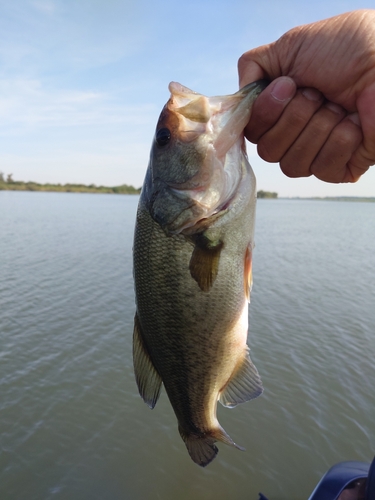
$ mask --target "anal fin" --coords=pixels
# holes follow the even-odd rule
[[[154,408],[159,397],[161,388],[162,380],[154,366],[148,352],[143,340],[139,319],[137,313],[136,314],[134,320],[133,343],[133,360],[135,376],[139,392],[145,403],[152,409]]]
[[[248,353],[246,353],[240,364],[239,364],[226,385],[223,389],[220,394],[219,400],[222,405],[230,408],[234,407],[238,404],[246,402],[257,397],[262,394],[263,388],[261,380],[258,372],[251,360]]]

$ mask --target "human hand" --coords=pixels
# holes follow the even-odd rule
[[[279,163],[284,173],[290,177],[301,177],[313,175],[326,182],[355,182],[375,161],[375,10],[361,10],[340,15],[326,20],[292,29],[275,42],[246,52],[239,60],[240,87],[261,78],[274,80],[260,95],[254,104],[250,121],[244,134],[250,141],[258,144],[258,154],[267,161]]]

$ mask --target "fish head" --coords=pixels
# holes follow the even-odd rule
[[[149,164],[142,192],[142,196],[151,215],[167,234],[193,233],[195,227],[201,227],[200,223],[219,213],[226,207],[234,195],[243,175],[243,164],[239,159],[244,153],[243,131],[250,117],[252,104],[257,96],[266,85],[263,80],[248,85],[235,94],[227,96],[207,97],[174,82],[169,85],[171,96],[161,113],[157,125],[151,151]]]

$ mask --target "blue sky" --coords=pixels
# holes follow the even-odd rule
[[[294,0],[275,1],[271,0],[197,0],[176,2],[164,0],[1,0],[0,5],[0,170],[6,174],[12,173],[15,180],[62,183],[70,182],[103,185],[117,185],[125,183],[141,186],[147,165],[151,141],[158,116],[168,97],[168,83],[173,79],[201,93],[209,95],[229,94],[237,90],[237,60],[243,52],[259,45],[273,41],[294,26],[315,21],[354,9],[375,7],[373,1],[361,2],[356,0],[303,2]],[[375,166],[356,185],[331,185],[312,179],[289,179],[281,173],[277,164],[267,164],[258,157],[254,146],[248,144],[248,153],[257,177],[259,189],[277,191],[280,196],[319,196],[334,195],[375,196]]]

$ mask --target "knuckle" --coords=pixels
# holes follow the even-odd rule
[[[299,177],[299,176],[295,168],[287,162],[280,161],[280,168],[283,173],[287,176],[291,178],[295,178]]]
[[[287,128],[302,130],[307,124],[310,118],[310,113],[307,117],[306,112],[304,109],[298,108],[300,109],[293,109],[293,112],[285,114],[286,126]]]
[[[347,168],[346,164],[350,157],[351,156],[341,150],[341,153],[338,149],[324,148],[312,164],[311,171],[314,176],[323,181],[331,183],[339,183],[344,182]]]
[[[311,166],[311,171],[315,176],[324,175],[331,175],[337,170],[338,164],[337,159],[332,155],[326,152],[322,151],[318,156],[313,162]]]
[[[324,162],[317,161],[311,168],[311,172],[314,176],[320,180],[331,183],[339,183],[343,182],[346,170],[345,167],[339,169],[336,164],[334,165]]]
[[[266,161],[272,163],[281,161],[280,160],[282,155],[271,145],[273,141],[269,141],[265,138],[263,138],[259,141],[258,146],[258,153],[261,158]]]
[[[307,177],[311,175],[308,166],[304,165],[296,160],[291,160],[284,156],[280,161],[280,168],[285,175],[291,178],[303,177]]]
[[[332,144],[337,150],[339,152],[342,154],[352,148],[353,138],[349,131],[344,129],[342,129],[336,133],[333,134],[332,139]]]
[[[362,138],[362,134],[360,129],[356,126],[349,120],[345,120],[338,124],[333,130],[330,138],[333,145],[341,150],[347,151],[352,149],[358,146]]]
[[[311,132],[312,136],[317,138],[324,137],[328,137],[332,130],[334,126],[329,120],[325,120],[323,119],[318,122],[313,124],[311,128]]]

